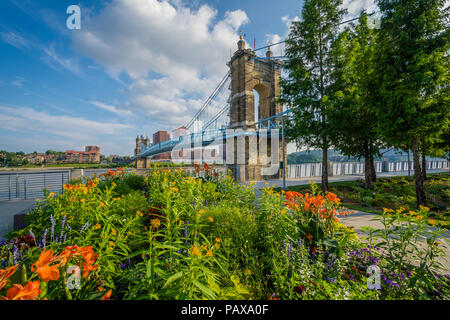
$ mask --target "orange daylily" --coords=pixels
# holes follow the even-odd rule
[[[309,232],[306,236],[308,240],[312,240],[313,238],[313,237]]]
[[[330,192],[326,195],[326,197],[330,202],[334,202],[336,203],[340,202],[340,199],[334,194]]]
[[[3,297],[2,300],[36,300],[39,296],[42,290],[40,288],[40,282],[38,281],[31,281],[25,285],[25,287],[23,287],[23,286],[18,284],[14,284],[13,287],[9,288],[7,291],[6,297]]]
[[[0,270],[0,291],[6,284],[7,280],[16,270],[19,265],[15,265],[15,266],[8,268],[4,270]]]
[[[50,266],[51,263],[65,259],[61,256],[53,256],[53,250],[48,250],[44,249],[41,253],[40,257],[39,257],[38,261],[32,264],[31,271],[34,272],[36,271],[44,282],[48,282],[50,280],[55,280],[59,279],[60,274],[58,268],[62,263],[57,264],[52,266]]]
[[[111,300],[108,298],[110,298],[112,293],[112,289],[108,291],[101,299],[102,300]]]

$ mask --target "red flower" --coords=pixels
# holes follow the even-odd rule
[[[306,290],[305,286],[301,285],[294,287],[294,291],[299,294],[301,294]]]

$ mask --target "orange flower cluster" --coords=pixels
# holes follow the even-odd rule
[[[53,250],[48,250],[44,249],[41,253],[39,258],[36,262],[32,264],[31,271],[37,273],[43,282],[47,282],[51,280],[58,280],[60,276],[59,266],[65,266],[72,257],[81,257],[82,259],[83,277],[86,278],[90,272],[98,268],[98,265],[93,265],[98,257],[94,252],[92,246],[84,247],[79,247],[76,245],[71,247],[66,247],[64,251],[58,255],[54,255]],[[40,288],[40,281],[29,281],[25,286],[19,284],[15,284],[7,290],[6,297],[2,297],[1,300],[37,300],[42,291]],[[14,266],[4,270],[0,270],[0,290],[6,285],[7,279],[13,275],[19,265]],[[101,300],[107,300],[111,295],[111,289]]]
[[[203,168],[201,164],[194,163],[195,171],[195,173],[199,173],[199,172],[203,171],[206,173],[208,173],[215,177],[219,176],[218,175],[218,173],[214,171],[215,167],[215,164],[212,164],[210,167],[209,164],[205,162],[204,164],[203,162]]]
[[[38,281],[29,281],[23,288],[23,286],[19,284],[15,284],[10,288],[7,290],[6,297],[2,297],[2,300],[37,300],[37,299],[42,291],[40,288],[40,282]]]
[[[16,265],[14,266],[4,270],[0,270],[0,291],[6,284],[7,280],[16,270],[18,266],[19,265]]]
[[[328,202],[332,204],[336,204],[340,202],[340,200],[334,193],[329,193],[324,197],[320,195],[315,196],[311,196],[307,192],[304,196],[298,192],[292,191],[288,191],[285,195],[285,206],[289,208],[294,210],[298,210],[301,208],[305,211],[318,214],[319,218],[328,219],[332,218],[336,221],[340,220],[336,217],[337,213],[336,209],[326,208],[323,206]]]
[[[7,290],[6,297],[2,297],[1,300],[36,300],[41,292],[40,285],[40,281],[31,281],[24,286],[17,284],[13,284],[13,286]],[[13,275],[17,269],[18,265],[14,266],[4,270],[0,270],[0,290],[6,285],[7,279]]]
[[[62,252],[60,256],[62,256],[64,260],[64,264],[73,257],[79,256],[83,258],[82,266],[83,270],[83,277],[86,278],[90,272],[98,268],[98,265],[93,265],[98,257],[98,254],[94,254],[93,248],[92,246],[84,247],[79,247],[75,245],[71,247],[66,247],[66,249]]]
[[[61,256],[53,256],[53,250],[48,250],[44,249],[41,253],[40,258],[32,265],[31,270],[33,272],[37,272],[43,281],[47,282],[51,280],[58,280],[60,276],[59,267],[63,264],[61,261],[63,260]],[[55,262],[59,262],[60,263],[50,265]]]
[[[103,177],[104,176],[105,178],[112,177],[118,177],[124,173],[123,169],[120,167],[115,170],[108,169],[106,173],[103,173],[99,175],[99,177]]]
[[[59,267],[65,265],[72,257],[81,256],[83,259],[82,265],[83,269],[83,277],[87,277],[91,271],[97,269],[98,265],[94,265],[95,261],[98,257],[94,252],[92,246],[86,247],[79,247],[77,245],[70,247],[66,247],[62,253],[58,255],[53,256],[53,250],[43,250],[38,261],[33,264],[31,270],[33,272],[37,272],[43,281],[47,282],[51,280],[58,280],[60,276]],[[57,262],[57,263],[52,265],[51,264]]]

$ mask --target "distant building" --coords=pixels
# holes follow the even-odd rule
[[[69,163],[100,163],[100,147],[98,146],[86,146],[84,151],[79,151],[67,150],[64,155],[64,162]]]
[[[45,159],[46,159],[45,154],[38,154],[32,153],[34,154],[28,154],[23,157],[23,159],[27,159],[30,164],[40,164],[44,163]]]
[[[165,131],[159,131],[153,134],[153,143],[156,144],[166,141],[170,140],[170,136],[169,132]],[[152,157],[152,160],[157,160],[155,161],[162,160],[170,160],[170,152],[166,152],[168,153],[163,153]]]
[[[153,144],[157,144],[165,141],[170,140],[170,136],[169,132],[165,131],[159,131],[153,134]]]
[[[183,136],[187,134],[187,128],[183,126],[181,127],[180,127],[172,131],[172,137],[173,139],[177,139],[178,137]]]

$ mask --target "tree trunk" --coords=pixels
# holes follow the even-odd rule
[[[416,190],[417,204],[418,208],[421,205],[425,205],[426,199],[425,197],[424,184],[420,162],[420,154],[418,145],[418,141],[417,137],[414,137],[412,141],[412,148],[414,168],[414,173]]]
[[[371,189],[372,185],[372,170],[370,160],[369,149],[368,144],[369,143],[365,142],[364,146],[364,150],[365,168],[365,186],[364,184],[365,189]]]
[[[369,157],[370,161],[371,175],[371,180],[372,178],[371,183],[376,182],[376,171],[374,162],[374,158],[373,154],[370,154]]]
[[[322,168],[322,189],[324,192],[328,191],[328,161],[327,157],[328,153],[328,149],[327,148],[323,148],[322,151],[323,151]]]
[[[422,175],[424,182],[427,178],[426,169],[427,171],[426,164],[426,153],[424,148],[423,147],[422,154]]]
[[[371,189],[372,185],[372,179],[371,174],[372,176],[372,171],[370,163],[370,160],[367,154],[366,153],[365,160],[365,186],[364,184],[365,189]]]

